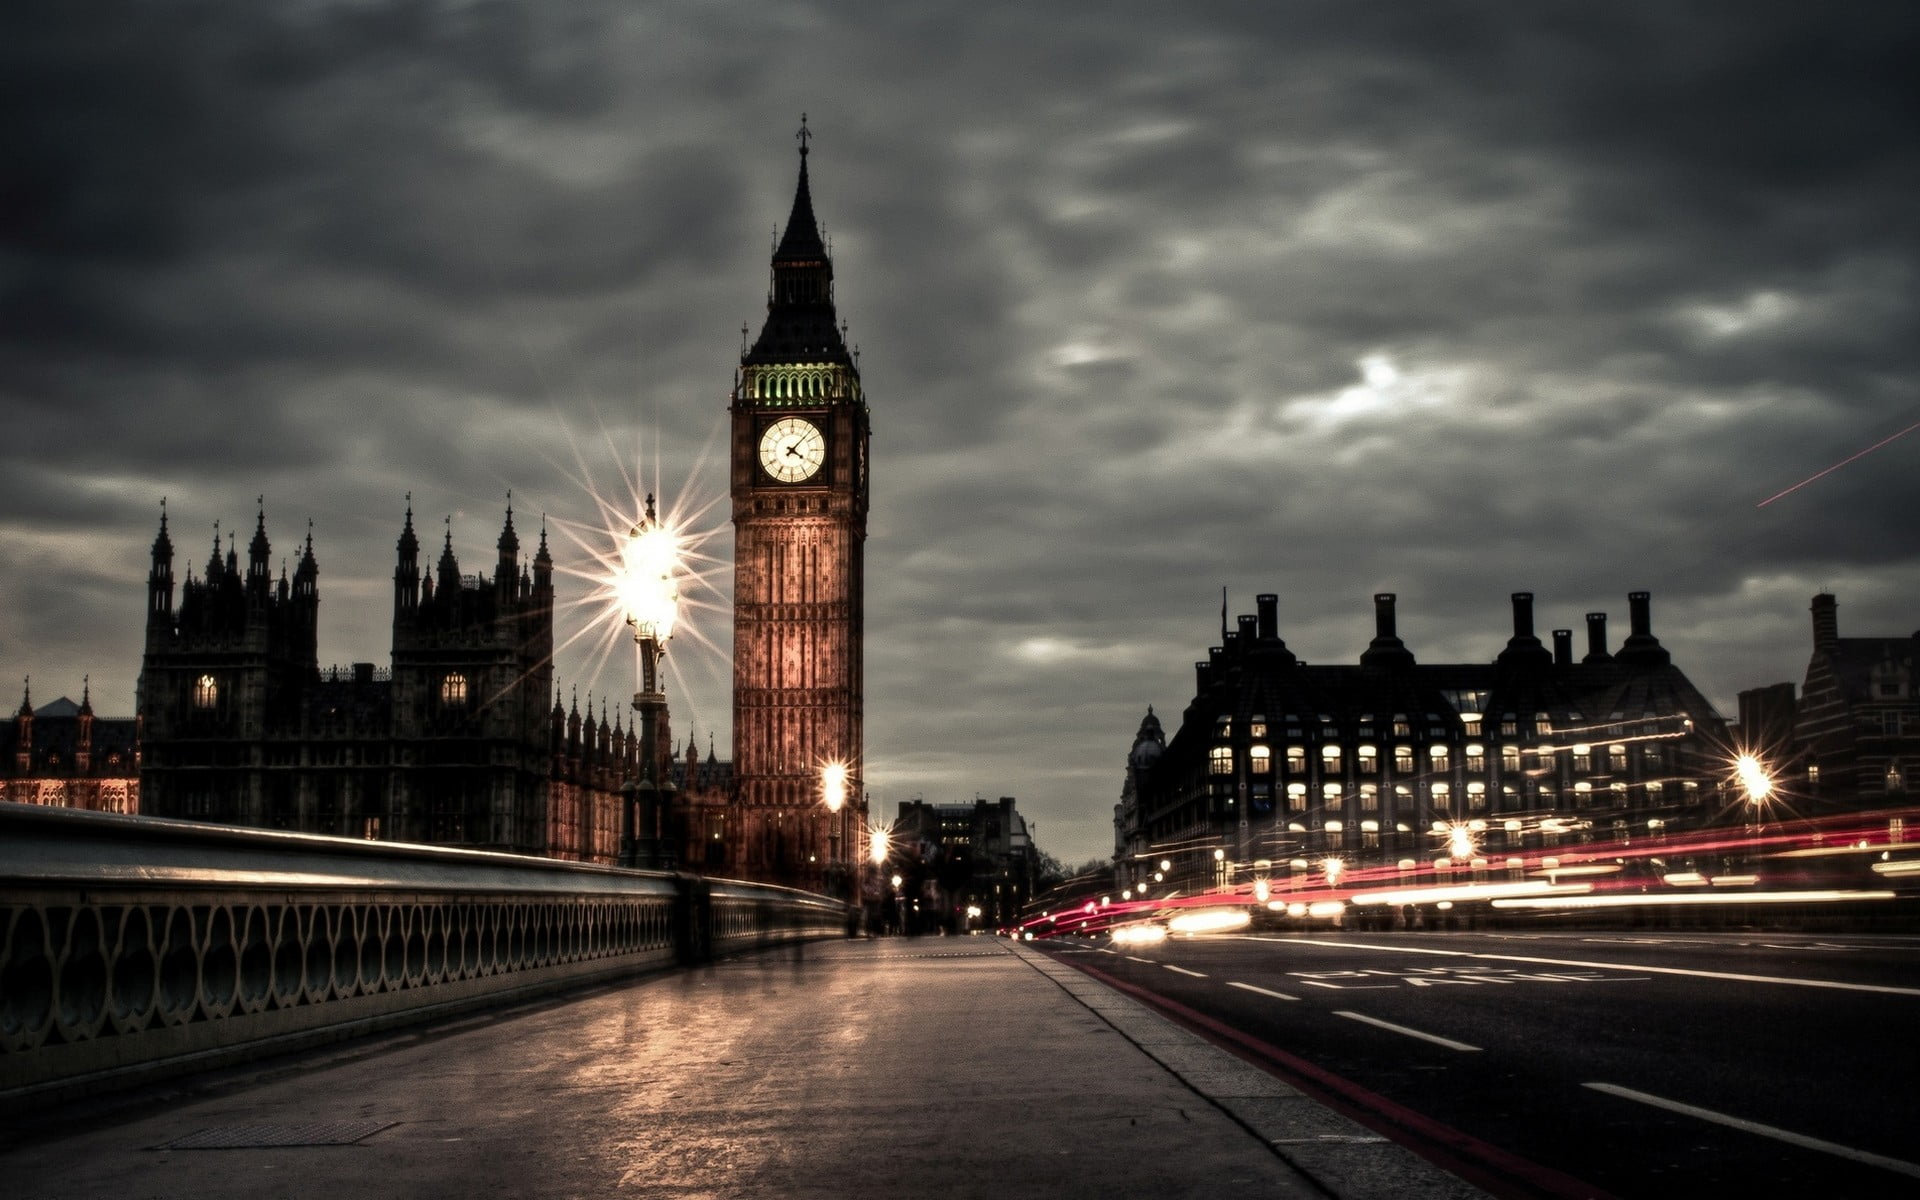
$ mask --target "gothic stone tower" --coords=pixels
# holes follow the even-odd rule
[[[812,209],[807,168],[807,131],[802,125],[799,177],[791,214],[772,259],[767,321],[743,355],[731,399],[731,493],[735,543],[733,731],[738,816],[733,868],[750,877],[845,892],[854,872],[831,867],[859,860],[865,814],[863,759],[863,553],[868,505],[869,416],[855,362],[835,318],[832,266]],[[829,763],[845,764],[846,807],[832,818],[824,805],[823,772]]]
[[[519,560],[519,543],[509,503],[492,576],[463,576],[453,551],[450,520],[435,574],[422,570],[410,505],[397,549],[394,583],[392,694],[393,762],[385,836],[405,840],[481,847],[519,853],[548,853],[549,698],[552,694],[553,564],[543,531],[530,575]]]
[[[138,699],[143,744],[142,811],[148,814],[281,828],[300,828],[304,799],[293,736],[302,723],[307,686],[317,679],[317,568],[310,532],[293,578],[272,579],[263,499],[243,572],[231,539],[223,555],[217,530],[203,579],[186,578],[177,610],[174,604],[173,550],[164,513],[152,552],[144,652]]]

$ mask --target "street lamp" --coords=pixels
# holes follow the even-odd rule
[[[833,892],[838,864],[838,846],[840,830],[841,813],[846,801],[847,785],[847,767],[843,762],[829,762],[821,768],[821,788],[823,801],[829,813],[828,828],[829,854],[824,875],[828,883],[829,894]]]
[[[1757,838],[1764,828],[1764,812],[1767,802],[1775,790],[1774,780],[1764,761],[1752,753],[1740,753],[1734,761],[1734,779],[1745,793],[1744,813],[1746,821],[1746,834],[1749,839]]]
[[[617,583],[620,605],[635,639],[639,688],[632,699],[641,730],[640,776],[626,785],[622,811],[622,864],[629,866],[664,866],[672,856],[661,848],[662,793],[672,785],[656,779],[658,724],[667,701],[658,674],[659,661],[676,622],[679,597],[675,577],[679,568],[678,536],[658,522],[653,494],[647,494],[644,517],[631,528],[623,553],[623,569]]]

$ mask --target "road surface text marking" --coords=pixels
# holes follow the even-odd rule
[[[1255,937],[1249,940],[1305,944],[1345,949],[1356,949],[1470,959],[1513,962],[1619,972],[1627,971],[1752,983],[1762,983],[1920,997],[1920,988],[1701,970],[1640,964],[1625,964],[1423,948],[1296,938]]]
[[[1479,1047],[1392,1023],[1351,1011],[1337,1010],[1334,1015],[1360,1022],[1393,1032],[1459,1051],[1468,1052],[1477,1052],[1482,1049]]]
[[[1605,975],[1598,972],[1527,972],[1505,967],[1479,966],[1438,966],[1397,969],[1366,969],[1287,973],[1302,982],[1333,989],[1361,989],[1404,986],[1418,988],[1446,986],[1509,986],[1522,983],[1613,983],[1645,981],[1648,976]]]
[[[1243,990],[1276,999],[1287,1001],[1298,1001],[1298,997],[1249,984],[1235,981],[1229,981],[1227,986]]]
[[[1587,1082],[1583,1086],[1593,1090],[1777,1140],[1803,1148],[1831,1154],[1915,1178],[1920,1178],[1920,1165],[1860,1150],[1755,1122],[1603,1082]]]

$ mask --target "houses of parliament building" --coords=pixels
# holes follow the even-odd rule
[[[642,731],[620,714],[563,704],[554,691],[554,564],[544,529],[525,560],[509,502],[489,571],[462,572],[449,524],[436,560],[425,560],[409,498],[395,547],[390,665],[321,669],[317,656],[319,569],[310,528],[292,569],[273,576],[264,497],[243,558],[232,534],[179,580],[164,501],[147,584],[144,649],[135,719],[94,721],[90,704],[23,705],[13,724],[0,726],[0,798],[331,835],[450,845],[610,864],[644,842],[647,865],[683,865],[789,884],[854,888],[866,814],[862,744],[862,627],[869,423],[857,365],[835,313],[832,263],[812,208],[803,120],[798,178],[786,231],[772,254],[764,328],[743,350],[729,397],[735,562],[734,762],[674,756],[664,711],[652,731],[660,761],[643,771]],[[659,779],[671,803],[627,806],[623,784]],[[841,780],[835,805],[822,803],[828,773]]]

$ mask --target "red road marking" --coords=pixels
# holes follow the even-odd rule
[[[1067,964],[1115,989],[1146,1002],[1217,1045],[1295,1085],[1323,1103],[1496,1196],[1545,1200],[1618,1200],[1609,1193],[1550,1167],[1528,1160],[1430,1118],[1273,1045],[1168,998],[1090,966],[1075,962]]]

